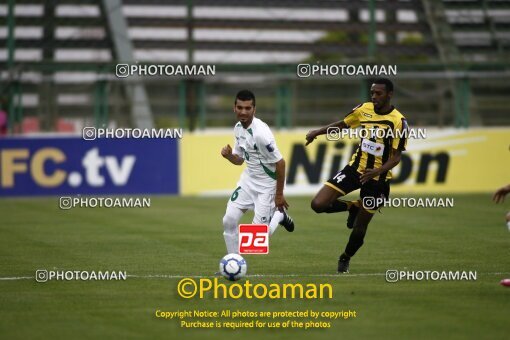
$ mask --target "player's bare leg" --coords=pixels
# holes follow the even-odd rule
[[[334,213],[346,211],[349,211],[349,215],[347,221],[347,226],[350,230],[353,227],[355,218],[358,213],[359,209],[359,201],[345,201],[338,198],[344,195],[343,194],[327,185],[324,185],[316,195],[311,203],[311,208],[317,213]]]
[[[355,254],[363,244],[368,225],[373,217],[373,213],[369,212],[362,207],[358,209],[359,211],[355,220],[353,229],[349,238],[349,240],[344,252],[340,257],[338,263],[338,273],[348,273],[350,258],[355,255]]]
[[[311,202],[311,207],[316,213],[331,212],[346,211],[344,210],[339,210],[333,211],[336,209],[343,208],[340,201],[336,200],[343,194],[338,191],[328,186],[324,185],[319,191],[316,195]]]

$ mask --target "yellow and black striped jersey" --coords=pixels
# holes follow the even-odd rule
[[[379,114],[374,111],[373,103],[367,102],[356,106],[351,113],[347,114],[343,120],[348,127],[353,129],[361,127],[360,135],[368,138],[361,138],[360,143],[349,164],[357,171],[362,174],[365,169],[379,168],[391,157],[395,149],[403,151],[406,150],[408,126],[405,117],[398,110],[394,108],[389,112],[385,114]],[[392,178],[391,170],[373,178],[376,180],[387,180]]]

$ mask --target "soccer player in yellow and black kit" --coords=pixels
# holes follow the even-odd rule
[[[371,87],[371,101],[359,105],[342,120],[321,128],[309,131],[306,136],[307,146],[318,136],[327,133],[328,129],[333,128],[343,129],[360,127],[366,130],[369,138],[362,138],[358,147],[349,164],[326,182],[311,202],[312,209],[317,213],[334,213],[344,211],[349,211],[347,225],[352,231],[347,245],[338,262],[338,273],[348,273],[350,259],[363,244],[368,224],[379,207],[375,205],[366,208],[357,201],[351,202],[343,201],[338,198],[360,188],[360,197],[365,203],[367,197],[372,197],[371,202],[378,198],[388,198],[390,189],[391,170],[400,162],[401,152],[405,150],[408,127],[405,118],[391,103],[391,98],[393,94],[393,83],[388,79],[382,78],[374,81]],[[384,133],[371,133],[375,129],[385,129]]]

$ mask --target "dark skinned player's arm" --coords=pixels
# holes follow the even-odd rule
[[[401,150],[395,149],[393,149],[392,155],[380,168],[374,169],[368,169],[361,175],[360,179],[361,183],[364,183],[373,178],[379,175],[384,172],[386,172],[390,170],[400,163],[401,157]]]
[[[307,145],[311,143],[317,136],[321,135],[326,134],[329,128],[338,128],[343,129],[348,128],[348,127],[343,120],[342,120],[330,124],[326,126],[313,130],[312,130],[306,135],[306,139],[307,141],[305,145]]]

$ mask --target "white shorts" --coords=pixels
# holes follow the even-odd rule
[[[258,192],[255,190],[254,185],[247,181],[241,179],[238,183],[236,188],[229,199],[228,206],[233,206],[241,209],[254,210],[254,218],[252,223],[257,224],[265,224],[269,225],[271,219],[276,209],[275,202],[275,196],[274,192],[270,194]]]

